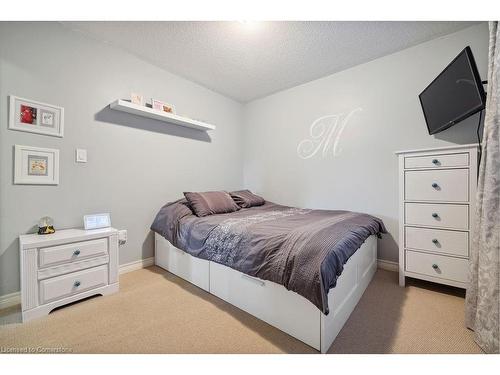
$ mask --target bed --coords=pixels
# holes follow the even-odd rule
[[[236,211],[199,217],[192,211],[189,203],[183,200],[166,204],[160,209],[151,228],[155,233],[155,264],[281,330],[324,353],[328,350],[369,284],[376,270],[377,262],[377,235],[386,231],[381,220],[369,215],[344,211],[310,210],[284,206],[268,202],[254,207],[240,208]]]

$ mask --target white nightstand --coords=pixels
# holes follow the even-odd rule
[[[26,321],[46,315],[55,308],[93,295],[106,295],[119,291],[118,272],[118,231],[113,228],[91,230],[75,229],[60,230],[53,234],[47,235],[30,234],[19,236],[20,253],[22,308],[22,320]]]

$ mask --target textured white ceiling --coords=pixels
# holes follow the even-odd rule
[[[124,49],[160,67],[241,102],[247,102],[348,68],[473,25],[475,22],[277,22],[185,22],[63,22],[65,26]]]

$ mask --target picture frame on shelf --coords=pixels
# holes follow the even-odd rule
[[[152,109],[161,111],[172,114],[175,114],[175,107],[171,104],[157,100],[153,98],[152,100],[151,98],[151,103]]]
[[[143,95],[135,93],[131,93],[131,103],[142,106],[144,106],[144,99]]]
[[[8,129],[57,137],[63,138],[64,133],[64,108],[59,106],[53,105],[19,97],[13,95],[9,95],[9,114]]]
[[[14,184],[45,185],[59,185],[59,150],[55,149],[43,148],[31,146],[15,145],[14,148]]]

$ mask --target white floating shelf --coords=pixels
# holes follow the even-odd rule
[[[170,123],[195,129],[207,131],[216,129],[216,126],[196,120],[157,110],[147,107],[134,104],[128,101],[119,99],[109,105],[111,109],[129,113],[136,115],[161,121]]]

